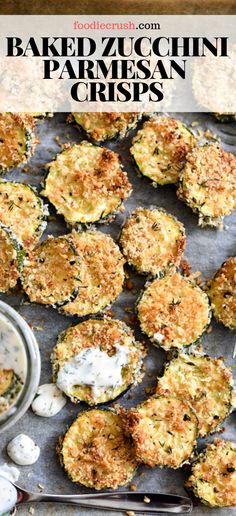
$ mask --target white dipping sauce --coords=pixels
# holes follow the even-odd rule
[[[31,406],[32,409],[35,414],[42,417],[51,417],[55,415],[64,407],[66,403],[66,399],[63,394],[58,388],[55,384],[51,383],[49,384],[45,384],[40,386],[37,391],[36,396]]]
[[[17,491],[15,487],[5,478],[0,476],[0,515],[1,515],[12,509],[15,505],[17,501]]]
[[[118,386],[122,384],[122,367],[128,363],[129,359],[129,348],[123,346],[117,345],[115,354],[111,356],[97,348],[87,348],[77,355],[65,363],[63,367],[59,371],[57,378],[57,385],[65,394],[70,395],[73,387],[77,385],[81,385],[90,386],[95,397],[104,391]]]
[[[24,434],[19,434],[8,443],[7,448],[7,452],[12,461],[19,465],[31,465],[35,463],[38,459],[40,454],[40,448],[31,438]]]
[[[3,393],[0,397],[0,413],[4,418],[9,410],[14,411],[14,404],[18,398],[19,395],[22,390],[27,374],[27,358],[22,338],[13,325],[3,314],[0,314],[0,369],[10,369],[14,371],[13,391],[8,394]]]
[[[13,466],[9,466],[9,465],[5,463],[2,465],[0,465],[0,476],[5,478],[14,483],[18,481],[20,474],[19,469]]]
[[[8,319],[2,314],[0,314],[0,369],[13,369],[16,374],[20,377],[23,382],[25,381],[27,372],[27,358],[22,339],[20,335]]]

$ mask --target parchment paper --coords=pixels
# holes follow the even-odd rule
[[[125,204],[126,210],[125,214],[119,215],[110,225],[98,224],[98,229],[111,234],[114,238],[118,236],[124,217],[137,206],[157,205],[162,207],[179,218],[185,225],[187,237],[187,246],[185,256],[192,265],[192,271],[201,271],[204,279],[210,278],[225,259],[236,254],[236,212],[225,219],[225,226],[223,230],[207,228],[199,228],[197,224],[197,216],[176,197],[174,186],[153,188],[150,180],[138,177],[129,155],[128,149],[134,130],[129,137],[120,142],[105,143],[104,145],[119,152],[133,186],[133,194]],[[74,405],[68,401],[63,410],[53,418],[41,418],[36,416],[29,410],[18,423],[0,437],[0,463],[6,461],[10,463],[5,451],[6,444],[18,433],[26,433],[35,440],[41,449],[40,458],[34,466],[20,467],[21,475],[18,483],[23,487],[39,492],[43,488],[44,492],[57,494],[84,493],[90,491],[72,483],[60,467],[55,452],[55,445],[59,436],[64,433],[80,411],[86,409],[86,404]],[[58,333],[71,324],[79,321],[77,317],[71,318],[58,314],[56,310],[37,305],[25,303],[22,295],[1,295],[1,299],[13,306],[33,327],[40,349],[42,361],[41,383],[50,382],[51,371],[49,359],[51,351],[56,342]],[[29,172],[12,171],[5,175],[6,178],[19,180],[35,186],[40,190],[40,184],[44,177],[44,165],[54,157],[61,150],[55,137],[59,136],[61,142],[77,143],[83,138],[77,129],[67,124],[65,114],[57,114],[52,118],[38,123],[37,134],[40,141],[33,158],[29,161]],[[176,471],[169,469],[149,469],[141,466],[133,481],[140,490],[159,491],[186,494],[183,485],[187,473],[181,469]],[[165,353],[149,343],[149,352],[146,361],[146,375],[141,385],[131,390],[118,400],[122,406],[132,406],[148,397],[145,388],[155,386],[156,377],[164,361]],[[233,348],[236,337],[235,332],[226,329],[220,324],[213,321],[213,331],[203,337],[204,351],[213,356],[224,355],[227,364],[236,367],[232,358]],[[236,124],[223,124],[216,122],[211,115],[183,114],[178,117],[189,123],[197,120],[200,124],[193,129],[209,129],[221,137],[223,146],[227,151],[236,152]],[[135,290],[124,290],[112,308],[116,317],[126,320],[130,315],[124,310],[133,306],[145,282],[145,277],[136,275],[128,268]],[[110,515],[115,513],[85,509],[62,505],[40,504],[34,506],[36,516],[56,515],[60,516],[81,514],[85,515],[94,513],[94,516]],[[61,217],[55,217],[54,209],[50,207],[51,219],[43,238],[48,234],[59,235],[69,231]],[[209,514],[221,516],[233,516],[235,509],[213,510],[200,505],[194,508],[194,516]],[[221,434],[223,438],[235,440],[235,412],[224,422],[225,431]],[[28,514],[29,506],[24,506],[18,510],[20,516]],[[137,338],[145,339],[136,323],[134,327]],[[203,441],[212,441],[216,434]]]

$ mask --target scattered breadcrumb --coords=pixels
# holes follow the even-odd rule
[[[153,393],[153,388],[151,387],[146,387],[145,390],[145,392],[147,395]]]
[[[109,317],[113,318],[114,316],[114,314],[111,308],[107,308],[109,309],[106,309],[106,315]]]
[[[219,427],[221,428],[217,429],[217,433],[222,434],[220,433],[224,433],[225,429],[225,427]]]
[[[130,324],[134,324],[137,323],[137,316],[136,315],[132,315],[129,319]]]
[[[191,266],[189,262],[185,259],[182,259],[180,263],[180,269],[181,269],[184,276],[190,276],[191,272]]]
[[[134,286],[133,282],[131,280],[127,279],[126,282],[126,287],[128,290],[132,290]]]
[[[69,114],[67,118],[67,122],[70,123],[72,123],[74,120],[74,118],[72,114]]]
[[[144,498],[144,502],[148,504],[151,502],[150,497],[149,499],[146,495]]]
[[[131,313],[132,315],[133,311],[133,308],[131,307],[126,307],[125,310],[126,313]]]
[[[202,343],[199,343],[196,348],[196,350],[198,353],[202,353],[204,348],[203,347]],[[207,349],[207,345],[206,343],[206,347]]]

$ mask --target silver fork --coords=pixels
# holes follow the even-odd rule
[[[159,514],[163,513],[186,514],[192,512],[192,502],[189,498],[178,495],[158,493],[140,492],[134,492],[130,491],[113,493],[113,492],[89,494],[71,495],[59,495],[36,493],[29,492],[15,485],[17,492],[17,505],[36,502],[56,502],[68,504],[75,504],[77,505],[115,511],[128,511],[141,512],[147,514]]]

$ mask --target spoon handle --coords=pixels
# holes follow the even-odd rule
[[[41,502],[55,502],[77,504],[81,506],[97,508],[102,508],[107,510],[120,511],[129,511],[140,512],[148,514],[158,514],[165,513],[184,514],[192,512],[192,503],[189,498],[176,495],[158,493],[136,492],[101,493],[97,494],[73,495],[53,495],[45,494],[27,493],[18,488],[18,504],[24,503]]]

